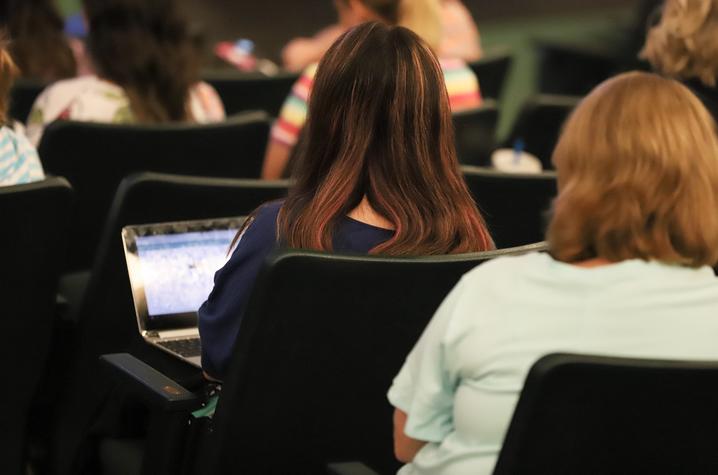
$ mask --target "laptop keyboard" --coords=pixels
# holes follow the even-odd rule
[[[165,348],[184,357],[194,357],[202,355],[201,354],[200,338],[189,338],[187,339],[158,341],[155,343]]]

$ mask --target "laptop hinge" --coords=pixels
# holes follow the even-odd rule
[[[146,331],[142,333],[144,333],[144,337],[149,338],[159,338],[160,336],[158,332],[154,331]]]

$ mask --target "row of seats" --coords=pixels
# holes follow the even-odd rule
[[[185,175],[238,178],[259,178],[270,124],[270,118],[262,111],[236,116],[222,123],[201,125],[113,125],[59,121],[48,126],[39,147],[39,153],[46,173],[66,177],[77,191],[77,203],[73,210],[72,227],[73,232],[67,264],[69,270],[87,269],[91,264],[100,236],[103,220],[107,213],[115,190],[125,176],[142,170]],[[460,157],[475,154],[489,155],[495,143],[493,139],[498,113],[497,109],[487,101],[486,107],[454,115]],[[571,103],[558,105],[543,103],[539,107],[531,109],[531,117],[546,122],[551,114],[556,124],[553,139],[557,135],[560,122],[571,107]],[[521,235],[504,233],[501,229],[495,229],[497,241],[507,245],[517,244],[509,237]],[[504,191],[508,203],[521,190]],[[537,181],[525,178],[527,182],[552,182],[544,177],[550,175],[538,175]],[[525,120],[526,127],[530,128],[531,120]]]
[[[125,224],[226,215],[252,209],[258,196],[244,193],[255,185],[263,187],[262,201],[281,195],[286,184],[143,174],[125,180],[116,195],[106,229],[107,264],[95,280],[96,304],[78,319],[78,351],[70,361],[53,361],[50,368],[63,374],[56,432],[61,442],[60,452],[70,454],[95,421],[98,408],[112,392],[138,396],[154,413],[144,454],[140,450],[142,473],[326,473],[326,463],[357,459],[383,474],[394,473],[398,465],[391,451],[391,409],[383,394],[435,307],[464,272],[494,256],[545,249],[539,245],[480,254],[407,259],[335,256],[310,252],[288,252],[272,257],[262,274],[247,310],[246,323],[213,419],[190,412],[201,407],[202,399],[183,386],[193,386],[196,373],[179,371],[175,360],[140,343],[133,323],[128,281],[123,269],[118,230]],[[713,472],[717,465],[712,456],[715,426],[712,382],[716,379],[717,365],[691,362],[673,363],[556,355],[538,361],[528,378],[495,473],[585,473],[586,467],[604,467],[603,473]],[[5,345],[13,391],[3,391],[4,414],[0,456],[5,468],[22,461],[23,434],[32,394],[40,381],[52,326],[54,295],[73,189],[63,178],[51,178],[43,182],[0,189],[0,209],[8,224],[0,242],[13,249],[3,267],[7,284],[0,287],[9,317],[3,320],[10,345]],[[116,451],[128,442],[104,438],[100,453],[117,461]],[[333,466],[331,473],[356,473],[357,464]],[[362,282],[363,300],[353,298],[358,282]],[[101,371],[97,358],[106,353],[102,360],[112,371]],[[113,288],[102,292],[103,281]],[[151,364],[144,367],[135,357]]]
[[[217,71],[206,71],[202,78],[216,89],[229,116],[247,111],[262,110],[275,118],[291,89],[298,78],[297,74],[285,73],[270,77],[252,73],[242,73],[221,70]],[[501,96],[512,61],[512,55],[507,51],[499,50],[471,64],[470,67],[481,80],[481,88],[484,98],[497,99]],[[15,84],[11,93],[10,116],[23,122],[27,120],[34,101],[47,84],[36,80],[22,79]]]
[[[108,207],[93,255],[91,272],[68,274],[61,282],[61,293],[72,297],[62,322],[73,337],[50,363],[45,373],[59,379],[44,383],[55,391],[60,388],[57,418],[52,425],[61,444],[68,444],[60,453],[72,453],[91,426],[96,413],[108,396],[111,384],[106,375],[98,371],[98,358],[101,354],[132,350],[144,360],[182,382],[196,378],[196,373],[183,367],[178,368],[174,359],[148,347],[139,337],[134,319],[132,295],[123,255],[120,230],[127,225],[245,215],[261,204],[287,195],[288,183],[257,180],[195,177],[140,172],[121,182]],[[74,190],[64,178],[51,178],[40,183],[3,188],[0,203],[8,230],[4,237],[15,249],[12,263],[4,268],[9,276],[17,275],[25,294],[14,292],[6,295],[10,315],[31,312],[34,319],[26,318],[16,331],[24,334],[11,337],[13,341],[26,341],[36,335],[36,343],[44,349],[33,354],[34,366],[22,366],[24,376],[34,375],[34,383],[25,386],[29,392],[21,394],[26,404],[38,382],[52,329],[53,299],[66,245],[81,248],[88,230],[71,220],[73,209],[82,202],[76,199],[82,190]],[[484,213],[499,247],[503,248],[542,240],[543,215],[556,191],[555,175],[549,173],[541,175],[510,175],[490,170],[466,167],[463,174]],[[433,259],[437,262],[465,262],[451,265],[453,279],[440,284],[434,277],[423,285],[433,285],[436,304],[477,257],[450,257]],[[30,299],[34,291],[46,298],[33,298],[34,303],[45,302],[45,307],[24,309],[25,299],[17,299],[14,293]],[[31,275],[34,271],[41,273],[48,283],[40,288]],[[425,319],[429,318],[435,306],[425,306]],[[397,294],[407,299],[414,294],[408,291]]]

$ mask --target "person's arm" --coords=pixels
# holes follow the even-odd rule
[[[201,340],[202,358],[202,368],[205,375],[210,380],[221,381],[226,375],[245,309],[259,272],[266,258],[275,247],[276,239],[276,221],[281,203],[269,203],[258,210],[253,222],[246,228],[231,257],[224,267],[215,274],[214,287],[207,299],[198,310],[198,326]]]
[[[427,442],[414,439],[406,435],[405,431],[405,427],[407,419],[407,414],[399,409],[395,409],[393,418],[394,432],[394,450],[395,456],[401,463],[411,463],[419,450],[425,446]]]
[[[270,140],[268,144],[261,175],[262,179],[269,180],[273,180],[280,179],[287,165],[292,148],[287,144],[274,140]]]
[[[305,68],[311,64],[319,61],[324,54],[334,42],[346,29],[337,23],[328,27],[321,31],[311,38],[297,38],[289,42],[284,48],[282,52],[282,58],[285,69],[294,72],[300,72]]]
[[[294,85],[290,94],[283,105],[278,118],[272,127],[262,170],[262,179],[277,179],[281,177],[288,162],[291,152],[298,141],[301,132],[306,122],[308,102],[317,66],[313,65],[306,70]]]
[[[459,383],[459,374],[451,359],[453,338],[450,334],[449,327],[462,290],[460,283],[450,293],[436,312],[407,358],[388,393],[388,399],[395,409],[393,418],[394,428],[394,451],[397,459],[405,463],[412,463],[420,450],[430,443],[439,444],[454,430],[453,421],[454,392]]]

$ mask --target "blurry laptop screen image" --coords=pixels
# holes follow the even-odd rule
[[[220,230],[197,231],[173,234],[137,236],[136,243],[148,314],[151,318],[192,312],[196,312],[212,291],[214,275],[226,262],[230,245],[236,233],[236,229],[222,229]]]

